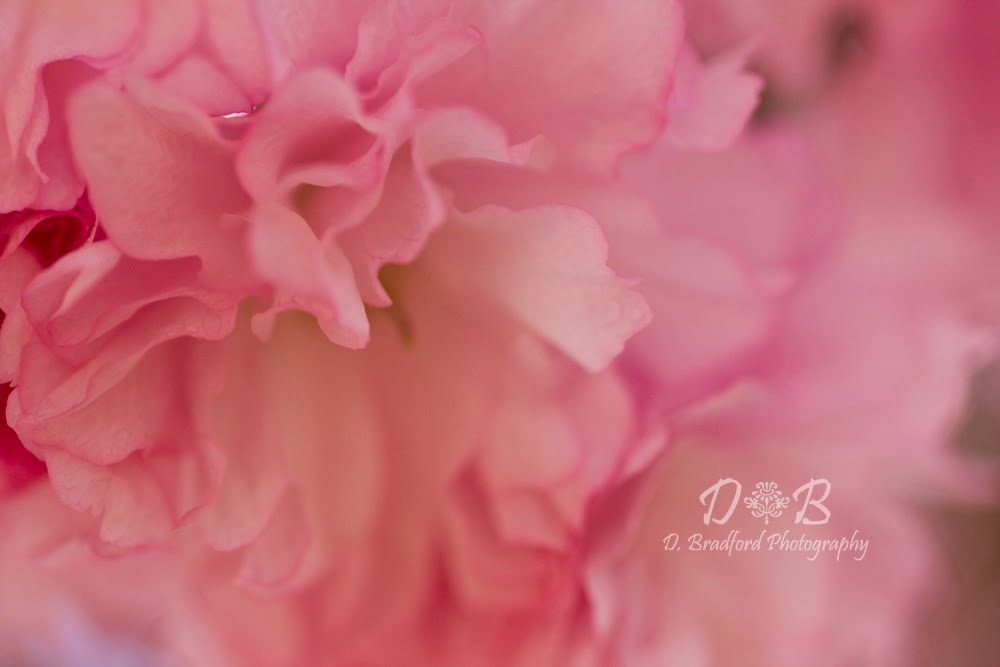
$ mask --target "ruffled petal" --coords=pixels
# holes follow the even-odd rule
[[[419,89],[419,97],[430,102],[472,103],[485,110],[509,131],[513,143],[521,143],[542,134],[559,148],[561,162],[573,169],[608,170],[626,150],[653,140],[662,128],[664,106],[675,60],[681,42],[682,22],[678,4],[669,0],[643,0],[626,4],[603,0],[589,3],[583,12],[571,2],[543,0],[495,5],[467,2],[457,3],[458,20],[467,22],[483,35],[483,47],[432,77]]]
[[[437,244],[431,250],[437,270],[447,273],[455,283],[498,305],[523,325],[554,344],[586,368],[596,371],[607,365],[622,350],[627,339],[649,323],[649,312],[645,301],[607,267],[607,246],[595,220],[578,209],[555,206],[517,211],[489,205],[467,214],[457,215]]]
[[[69,208],[83,189],[79,182],[52,178],[72,173],[68,153],[62,152],[47,165],[40,164],[39,152],[50,124],[61,124],[61,107],[51,108],[42,81],[43,68],[50,63],[74,58],[93,63],[112,60],[127,49],[142,25],[142,4],[137,0],[114,0],[94,7],[82,2],[69,3],[31,0],[6,3],[0,14],[0,25],[6,26],[0,35],[0,45],[6,54],[1,75],[4,91],[3,120],[0,145],[0,164],[4,179],[0,191],[0,211],[11,211],[33,206],[47,208]],[[50,182],[57,191],[70,193],[61,196],[43,195],[44,203],[37,201]]]
[[[192,256],[201,259],[208,274],[231,276],[240,262],[239,226],[224,218],[228,214],[240,214],[249,208],[250,200],[238,182],[232,162],[234,148],[219,136],[208,117],[194,108],[163,95],[147,83],[131,85],[126,93],[118,91],[103,83],[94,83],[73,94],[68,111],[71,138],[82,172],[88,182],[91,200],[107,235],[121,251],[136,259],[155,260]]]

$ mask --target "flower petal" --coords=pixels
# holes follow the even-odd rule
[[[555,345],[592,372],[603,368],[622,350],[627,339],[648,324],[650,316],[646,302],[606,266],[607,246],[598,224],[582,210],[558,206],[542,207],[516,211],[495,206],[487,206],[466,214],[458,214],[430,250],[436,270],[446,273],[454,282],[503,308],[518,321]]]

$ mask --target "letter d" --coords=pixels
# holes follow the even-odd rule
[[[704,491],[699,498],[702,505],[706,505],[706,498],[711,494],[711,501],[703,518],[704,523],[707,525],[711,522],[718,524],[725,524],[729,519],[734,511],[742,493],[742,485],[737,481],[728,477],[727,479],[721,479],[715,484]],[[728,484],[735,485],[735,490],[732,501],[724,516],[720,519],[713,518],[713,514],[718,496],[721,489]]]

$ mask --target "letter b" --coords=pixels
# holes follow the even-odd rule
[[[830,521],[831,513],[823,503],[829,496],[832,486],[828,480],[824,479],[811,479],[809,483],[804,484],[793,493],[793,499],[797,502],[803,491],[808,491],[802,507],[795,517],[795,524],[816,525],[821,525],[826,524]],[[819,509],[823,514],[823,518],[818,520],[805,518],[805,514],[810,505]],[[822,496],[817,499],[813,498],[815,487],[820,484],[824,485]]]

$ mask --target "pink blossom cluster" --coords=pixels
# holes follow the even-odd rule
[[[989,504],[996,500],[993,463],[973,460],[954,446],[973,374],[996,355],[1000,146],[1000,13],[987,2],[764,0],[0,0],[0,363],[0,665],[539,667],[929,666],[925,622],[951,584],[943,550],[920,508],[935,503]],[[772,528],[802,542],[867,540],[864,558],[766,548],[739,553],[688,549],[687,535],[753,537]],[[780,502],[765,509],[706,510],[706,490],[721,479],[739,480],[747,497]],[[796,487],[823,478],[825,521],[802,524]]]

